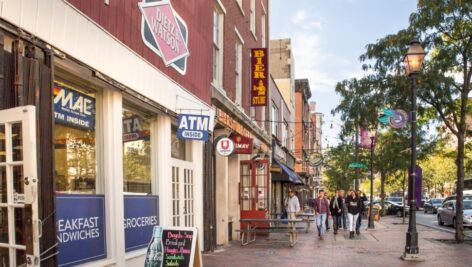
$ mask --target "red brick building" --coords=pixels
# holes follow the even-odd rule
[[[207,226],[213,226],[213,242],[211,249],[216,245],[224,245],[230,240],[239,238],[238,232],[233,231],[240,228],[239,219],[245,216],[265,216],[265,211],[269,209],[269,156],[270,139],[267,131],[269,126],[265,121],[269,118],[268,107],[251,107],[251,49],[268,47],[268,26],[269,4],[267,0],[215,0],[213,15],[213,60],[212,103],[216,109],[216,122],[214,134],[215,140],[227,136],[237,138],[241,137],[252,140],[252,148],[249,154],[233,154],[226,158],[216,153],[214,159],[215,173],[213,177],[216,194],[211,201],[214,205],[215,214],[211,214],[213,222],[209,221]]]

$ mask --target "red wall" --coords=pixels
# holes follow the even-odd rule
[[[171,66],[167,67],[164,65],[163,60],[145,45],[141,36],[141,13],[138,7],[138,3],[142,0],[110,0],[108,5],[104,4],[104,0],[67,0],[70,3],[122,42],[147,60],[180,85],[207,103],[211,103],[211,94],[210,85],[212,78],[212,23],[213,1],[203,0],[170,1],[176,12],[181,16],[187,25],[189,34],[188,47],[190,55],[187,59],[187,70],[185,75],[181,75]]]

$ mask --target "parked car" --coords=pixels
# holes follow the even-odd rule
[[[386,211],[386,215],[396,215],[400,218],[403,214],[403,205],[392,201],[388,200],[384,202],[384,203]],[[408,215],[409,210],[409,206],[405,206],[405,214]]]
[[[443,224],[451,225],[455,228],[456,220],[456,200],[451,200],[445,202],[438,210],[438,214],[437,216],[439,225],[445,225]],[[464,227],[472,227],[472,200],[463,200],[463,223]]]
[[[434,199],[429,199],[429,200],[425,202],[424,207],[424,212],[426,213],[430,212],[434,214],[438,213],[437,212],[437,209],[442,206],[443,200],[442,198],[432,198]]]
[[[456,200],[456,195],[452,195],[447,197],[443,200],[443,204],[448,201],[455,200]],[[472,200],[472,194],[464,193],[463,196],[463,200]]]
[[[384,200],[397,203],[399,205],[403,205],[403,197],[388,197]]]

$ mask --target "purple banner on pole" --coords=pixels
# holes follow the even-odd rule
[[[416,207],[421,207],[423,203],[422,202],[422,169],[417,164],[416,166],[416,170],[415,189]],[[409,174],[408,187],[408,205],[411,205],[411,197],[412,193],[411,189],[411,179]]]

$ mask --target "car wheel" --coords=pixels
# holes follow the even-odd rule
[[[455,229],[456,227],[456,222],[455,218],[453,218],[452,223],[453,228]]]
[[[438,224],[440,225],[444,225],[444,222],[442,220],[440,215],[437,216],[438,220]]]
[[[425,215],[426,214],[428,213],[428,212],[426,208],[424,210]]]

